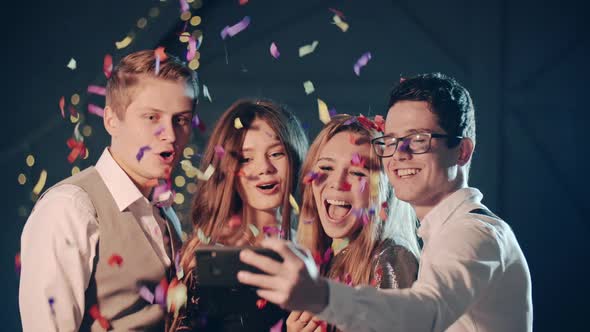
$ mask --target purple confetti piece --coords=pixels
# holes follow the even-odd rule
[[[189,38],[187,55],[186,56],[187,61],[190,61],[195,57],[197,49],[196,44],[196,40],[191,36]]]
[[[368,214],[364,213],[363,212],[362,219],[363,225],[365,226],[367,225],[369,221],[369,217]]]
[[[223,147],[219,145],[218,145],[214,147],[215,153],[218,159],[222,159],[225,153],[225,151]]]
[[[359,189],[362,194],[365,191],[367,183],[367,181],[365,177],[362,177],[360,181],[360,187]]]
[[[192,119],[192,122],[191,123],[193,128],[195,128],[199,127],[200,123],[200,120],[197,114],[196,113]]]
[[[283,323],[283,319],[280,319],[279,321],[270,328],[269,332],[281,332],[282,330]]]
[[[359,153],[353,153],[353,155],[351,161],[352,165],[357,166],[361,164],[362,160],[362,158]]]
[[[143,158],[145,151],[147,151],[151,150],[151,147],[147,146],[144,146],[140,148],[136,156],[136,158],[138,162]]]
[[[146,301],[151,304],[153,304],[155,296],[154,295],[146,286],[142,286],[139,290],[139,295]]]
[[[93,85],[89,85],[86,92],[98,95],[105,96],[106,94],[106,88],[101,86]]]
[[[342,124],[344,125],[350,125],[355,122],[356,122],[356,117],[353,117],[349,119]]]
[[[276,59],[278,59],[280,55],[280,52],[279,52],[277,47],[275,43],[273,43],[275,42],[271,43],[270,50],[271,55]]]
[[[324,252],[322,260],[324,264],[329,262],[333,252],[333,249],[330,247]]]
[[[104,117],[104,109],[96,105],[92,104],[88,104],[88,112],[91,114],[98,115],[96,116]]]
[[[275,226],[263,226],[263,233],[269,235],[277,234],[281,234],[281,232],[279,228]]]
[[[329,109],[329,112],[328,110],[330,117],[333,117],[337,115],[338,114],[335,108],[331,108],[333,109]]]
[[[366,66],[368,62],[372,57],[371,53],[370,52],[366,52],[358,59],[354,66],[354,71],[357,76],[360,76],[360,69],[365,66]]]
[[[400,147],[399,145],[399,151],[406,153],[411,153],[409,146],[410,146],[410,141],[408,140],[403,140],[401,143]]]
[[[160,284],[156,287],[155,292],[155,302],[156,304],[160,304],[163,308],[166,308],[166,304],[165,291],[163,287]]]
[[[165,129],[165,127],[163,126],[159,126],[154,133],[155,136],[159,136]]]
[[[245,16],[241,21],[230,27],[231,26],[226,26],[221,32],[221,37],[224,41],[227,37],[232,37],[236,35],[245,29],[249,26],[251,20],[249,16]]]
[[[376,211],[377,210],[373,207],[372,207],[368,209],[368,213],[370,216],[374,216]]]
[[[155,75],[158,75],[160,70],[160,57],[161,56],[157,55],[155,57],[156,61],[155,59]]]

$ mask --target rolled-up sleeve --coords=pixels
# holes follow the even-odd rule
[[[98,224],[93,206],[86,192],[74,185],[62,185],[50,190],[36,205],[25,225],[21,238],[21,271],[19,291],[19,305],[23,331],[77,331],[83,317],[85,305],[84,294],[89,282],[92,271],[98,237]]]

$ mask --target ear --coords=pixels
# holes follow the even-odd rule
[[[462,166],[466,165],[470,160],[472,156],[474,149],[475,145],[471,139],[466,137],[466,138],[461,139],[459,146],[458,165]]]
[[[105,128],[110,135],[112,137],[113,137],[117,136],[120,120],[114,111],[110,106],[106,106],[104,109],[103,123]]]

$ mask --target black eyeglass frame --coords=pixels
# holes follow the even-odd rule
[[[458,136],[443,134],[428,132],[417,132],[405,136],[397,138],[390,135],[386,135],[372,139],[371,144],[373,147],[376,154],[381,158],[385,158],[393,156],[397,150],[400,142],[402,142],[409,137],[417,135],[424,135],[429,137],[428,147],[425,151],[416,153],[409,151],[408,152],[412,154],[423,154],[429,152],[431,148],[431,142],[432,138],[448,138],[455,139],[459,141],[465,137],[461,136]],[[377,141],[385,138],[390,138],[395,139],[395,148],[391,154],[387,155],[381,155],[377,146]]]

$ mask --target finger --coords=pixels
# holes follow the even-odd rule
[[[320,325],[319,324],[313,332],[322,332],[322,326]]]
[[[279,280],[272,276],[261,274],[252,273],[247,271],[239,271],[237,275],[237,280],[241,283],[252,286],[262,289],[266,289],[275,290],[279,288],[278,286]]]
[[[280,263],[273,259],[262,255],[257,254],[251,250],[245,249],[240,252],[240,259],[242,262],[257,268],[262,271],[268,274],[273,275],[277,275],[281,270],[281,263]]]
[[[302,332],[314,332],[314,330],[318,327],[318,323],[312,320],[310,320],[303,329]]]
[[[297,311],[295,310],[290,313],[287,319],[287,322],[293,322],[297,320],[301,316],[302,312],[303,311]]]
[[[295,308],[290,308],[285,301],[285,298],[282,292],[276,290],[264,289],[259,289],[255,292],[259,297],[263,298],[277,305],[286,310],[290,310]]]

